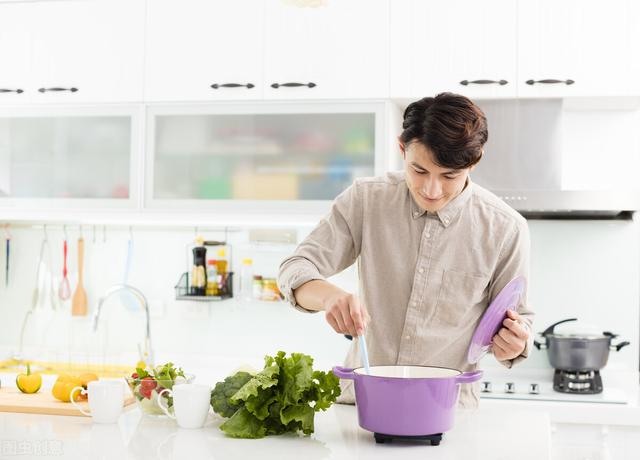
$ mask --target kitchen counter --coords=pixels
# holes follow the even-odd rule
[[[550,458],[550,423],[547,415],[525,411],[508,411],[485,408],[458,411],[454,428],[444,435],[440,446],[400,443],[376,444],[372,434],[358,427],[356,407],[336,404],[327,411],[316,414],[315,433],[309,437],[290,435],[269,437],[259,440],[229,439],[217,428],[223,420],[214,414],[210,415],[205,428],[198,430],[179,429],[173,420],[164,417],[142,416],[138,408],[134,406],[123,412],[117,424],[107,425],[93,424],[90,418],[10,413],[0,413],[0,459],[16,458],[115,459],[184,459],[242,459],[255,458],[279,460],[297,459],[304,455],[304,460],[337,459],[383,459],[400,452],[404,459],[441,459],[466,458],[494,460],[518,458],[522,460],[541,460]]]

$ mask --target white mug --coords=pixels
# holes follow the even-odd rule
[[[72,397],[79,389],[82,394],[88,394],[88,400],[90,412],[85,412],[79,404],[71,397],[71,402],[81,413],[92,417],[94,422],[99,423],[116,423],[122,410],[124,403],[124,387],[122,382],[118,381],[101,380],[89,381],[87,390],[80,386],[74,387],[71,393]]]
[[[208,385],[198,384],[180,384],[174,386],[173,390],[167,389],[162,390],[158,396],[157,403],[166,415],[176,420],[179,426],[183,428],[203,428],[209,411],[211,392]],[[175,415],[170,413],[168,409],[163,403],[162,397],[165,392],[169,394],[173,397],[173,410]]]

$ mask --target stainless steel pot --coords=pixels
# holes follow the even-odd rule
[[[576,317],[556,322],[547,328],[544,332],[540,333],[541,337],[545,339],[544,344],[534,339],[534,346],[539,350],[546,349],[549,361],[553,368],[572,371],[582,371],[599,370],[607,364],[609,351],[619,351],[631,342],[625,341],[613,345],[612,341],[617,335],[606,331],[599,334],[561,334],[553,332],[556,326],[563,323],[577,320]]]

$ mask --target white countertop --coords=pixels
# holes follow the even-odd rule
[[[0,459],[13,458],[116,459],[247,459],[254,458],[279,460],[298,459],[303,455],[305,460],[336,459],[382,459],[401,452],[404,459],[448,459],[459,458],[496,460],[513,458],[516,452],[519,460],[542,460],[550,457],[550,424],[547,414],[524,411],[509,411],[486,408],[470,411],[458,411],[454,428],[444,435],[440,446],[400,443],[376,444],[371,433],[359,428],[357,421],[357,412],[354,406],[334,405],[327,411],[316,414],[314,435],[308,437],[291,435],[273,436],[257,440],[231,439],[218,429],[222,419],[211,413],[204,429],[188,430],[178,428],[173,420],[164,417],[142,416],[138,408],[134,407],[124,411],[117,424],[107,425],[92,424],[91,418],[11,413],[0,413]]]

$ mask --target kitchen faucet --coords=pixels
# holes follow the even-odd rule
[[[142,292],[138,289],[132,286],[125,284],[119,284],[113,286],[107,290],[99,300],[98,306],[93,319],[93,331],[97,331],[98,322],[102,307],[105,301],[114,294],[123,291],[129,291],[140,303],[145,311],[146,322],[144,356],[140,358],[146,362],[147,366],[152,367],[154,366],[154,357],[151,345],[150,330],[150,317],[148,301]]]

